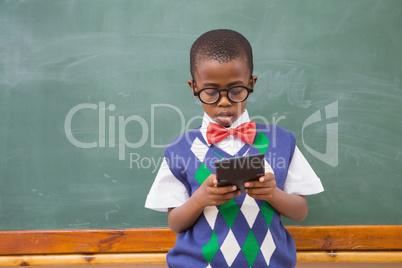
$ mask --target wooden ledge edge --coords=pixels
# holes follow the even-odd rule
[[[108,264],[159,264],[166,263],[166,253],[122,253],[120,254],[68,254],[46,255],[22,255],[0,256],[0,266],[23,266],[46,265],[77,265]]]
[[[297,251],[297,260],[304,263],[309,262],[328,262],[351,263],[397,263],[402,262],[402,251]]]
[[[81,265],[104,264],[161,264],[165,263],[166,254],[162,253],[124,253],[120,254],[70,254],[48,255],[26,255],[0,256],[0,266],[15,266],[56,265]],[[402,251],[297,251],[297,259],[299,263],[318,262],[360,263],[397,263],[402,262]]]

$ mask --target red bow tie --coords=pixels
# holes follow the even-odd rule
[[[228,129],[214,123],[209,123],[206,135],[209,143],[212,144],[217,143],[223,140],[229,135],[235,135],[241,140],[246,143],[251,145],[254,141],[255,136],[256,132],[256,123],[254,121],[250,122],[244,123],[234,129]]]

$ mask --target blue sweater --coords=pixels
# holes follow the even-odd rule
[[[178,235],[174,248],[169,251],[167,257],[169,267],[220,267],[241,267],[253,267],[290,268],[296,265],[296,252],[293,240],[280,221],[280,215],[268,202],[251,198],[245,193],[220,206],[211,206],[206,208],[192,227]],[[235,156],[231,155],[213,145],[209,147],[198,128],[180,135],[165,150],[165,157],[170,169],[177,179],[185,185],[189,194],[193,194],[210,174],[215,174],[214,162],[219,159],[249,154],[264,153],[266,161],[270,164],[274,171],[277,188],[283,189],[289,165],[293,156],[295,145],[295,139],[293,133],[289,132],[278,126],[257,124],[257,133],[253,145],[245,144]]]

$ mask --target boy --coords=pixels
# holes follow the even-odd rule
[[[202,126],[178,136],[165,150],[165,159],[157,175],[146,201],[146,208],[168,212],[169,227],[178,234],[175,246],[168,252],[167,261],[169,267],[276,267],[283,268],[294,267],[296,263],[296,252],[293,240],[280,221],[281,214],[295,221],[301,221],[307,216],[308,208],[304,195],[314,194],[324,191],[321,182],[296,146],[294,135],[278,126],[257,124],[251,121],[245,108],[248,96],[252,91],[258,77],[252,75],[253,70],[252,51],[250,44],[241,34],[231,30],[214,30],[203,34],[193,44],[190,54],[190,64],[192,79],[188,83],[194,94],[201,101],[205,112]],[[264,152],[266,174],[257,181],[245,182],[246,193],[242,194],[235,186],[216,187],[218,182],[215,175],[214,162],[219,159]]]

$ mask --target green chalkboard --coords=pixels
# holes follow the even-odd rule
[[[198,126],[203,111],[200,103],[192,95],[187,83],[189,77],[189,50],[194,40],[206,30],[229,27],[242,33],[250,40],[254,50],[255,72],[259,79],[247,105],[250,115],[257,121],[277,124],[295,133],[298,146],[322,180],[326,192],[309,198],[310,214],[302,225],[385,224],[402,224],[402,81],[402,1],[339,0],[272,1],[187,1],[59,0],[1,1],[0,6],[0,230],[116,228],[151,227],[167,226],[166,214],[144,209],[144,202],[162,159],[163,147],[182,131]],[[285,224],[296,224],[286,220]]]

